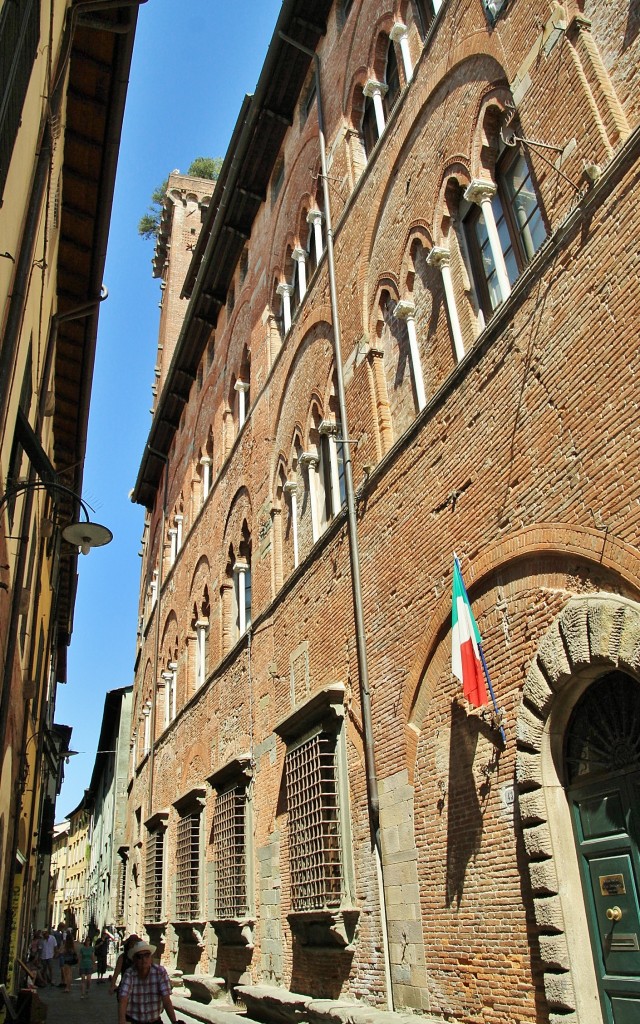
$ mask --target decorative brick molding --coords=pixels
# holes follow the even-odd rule
[[[558,856],[553,804],[562,781],[552,763],[560,758],[551,748],[554,735],[561,744],[563,722],[576,700],[595,677],[614,668],[629,672],[637,677],[640,672],[640,605],[615,595],[601,593],[571,598],[542,638],[526,678],[517,723],[516,784],[524,847],[528,861],[535,918],[539,928],[539,947],[544,973],[544,984],[551,1024],[582,1019],[579,1003],[585,988],[585,978],[574,978],[576,957],[569,952],[567,920],[571,899],[563,899],[561,893],[572,888],[567,883],[568,865]]]

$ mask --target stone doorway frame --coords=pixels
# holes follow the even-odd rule
[[[603,1024],[595,968],[592,957],[572,820],[564,786],[564,736],[570,715],[579,697],[596,678],[615,668],[640,679],[640,604],[609,592],[572,597],[541,639],[527,675],[517,719],[516,785],[518,807],[527,859],[536,921],[540,929],[539,945],[550,1024]]]

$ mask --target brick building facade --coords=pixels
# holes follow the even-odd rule
[[[145,930],[170,968],[220,979],[258,1013],[298,992],[292,1012],[308,1020],[339,998],[464,1021],[631,1021],[639,1007],[637,835],[628,821],[638,812],[640,624],[635,322],[638,310],[638,12],[635,4],[537,0],[422,0],[285,0],[255,93],[245,102],[210,203],[197,183],[181,185],[203,227],[187,240],[182,220],[166,220],[159,261],[168,305],[168,275],[190,259],[183,286],[187,310],[165,330],[153,419],[133,498],[147,508],[133,712],[127,905],[130,926]],[[451,672],[451,574],[457,551],[484,642],[506,739],[489,711],[470,708]],[[328,206],[322,184],[317,92],[310,50],[318,54],[328,169]],[[342,378],[335,370],[339,324]]]

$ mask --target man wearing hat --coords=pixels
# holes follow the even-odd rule
[[[124,972],[119,989],[118,1024],[161,1024],[161,1015],[163,1008],[167,1013],[172,1024],[183,1024],[177,1021],[171,998],[171,983],[166,969],[151,960],[156,947],[142,941],[137,941],[128,952],[134,965]]]

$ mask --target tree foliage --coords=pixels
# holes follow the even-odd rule
[[[151,197],[152,201],[147,210],[138,223],[138,232],[141,237],[147,240],[157,238],[162,213],[162,209],[168,186],[168,177],[152,191]],[[217,181],[223,162],[222,158],[198,157],[193,160],[188,169],[187,174],[191,176]]]

